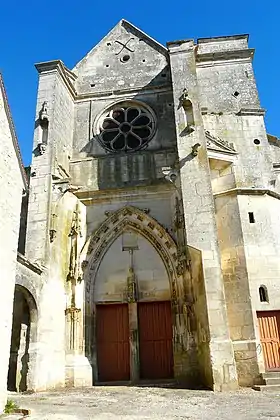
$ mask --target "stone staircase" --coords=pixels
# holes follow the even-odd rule
[[[253,386],[253,389],[259,391],[279,391],[280,393],[280,371],[274,372],[268,372],[262,373],[262,377],[264,384],[260,385],[257,385]]]

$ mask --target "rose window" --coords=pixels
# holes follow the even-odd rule
[[[145,109],[141,107],[132,105],[134,106],[127,106],[115,107],[105,114],[100,124],[100,129],[99,138],[103,147],[110,151],[116,152],[119,151],[125,151],[127,152],[137,150],[145,147],[153,135],[155,127],[154,120],[151,114]]]

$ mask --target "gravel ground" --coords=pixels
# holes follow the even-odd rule
[[[180,419],[213,420],[234,419],[232,420],[280,419],[280,392],[259,392],[248,389],[243,389],[237,392],[219,393],[214,393],[210,391],[203,391],[179,389],[171,389],[160,387],[126,387],[122,386],[114,387],[97,387],[48,392],[26,395],[10,393],[9,398],[13,400],[22,408],[32,409],[30,419],[39,420],[55,420],[128,419],[132,420],[145,419],[157,420],[162,419],[178,420]],[[16,416],[7,416],[6,419],[20,419]]]

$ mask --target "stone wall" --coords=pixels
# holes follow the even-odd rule
[[[38,69],[40,75],[37,99],[35,132],[34,133],[33,155],[31,169],[29,202],[28,206],[27,237],[26,255],[36,262],[41,263],[48,264],[49,254],[49,229],[52,195],[52,179],[68,179],[69,164],[72,142],[73,106],[71,95],[67,89],[61,74],[62,70],[55,61],[50,67],[45,68],[43,63]],[[48,122],[47,131],[47,141],[42,152],[39,146],[42,142],[41,129],[40,124],[42,124],[41,117],[44,102],[46,105],[46,109]]]
[[[122,19],[106,37],[78,63],[73,70],[78,77],[75,85],[78,93],[85,95],[100,93],[112,94],[112,92],[136,89],[145,86],[157,87],[160,85],[170,83],[170,74],[167,67],[167,50],[155,41],[129,23]]]
[[[109,98],[100,98],[85,102],[77,102],[76,107],[76,118],[75,123],[73,157],[70,164],[70,172],[74,184],[92,190],[98,189],[119,188],[129,186],[157,184],[163,177],[162,168],[174,165],[176,159],[175,140],[175,128],[173,122],[173,112],[172,95],[169,88],[165,88],[168,92],[149,92],[149,94],[119,95],[113,99]],[[130,106],[147,106],[155,116],[156,131],[154,136],[145,148],[137,153],[130,154],[124,153],[113,154],[105,150],[101,146],[97,136],[94,132],[94,125],[98,123],[101,111],[115,103],[121,104],[125,99]]]
[[[202,262],[206,294],[209,325],[211,340],[209,344],[213,382],[212,387],[217,390],[237,387],[237,378],[232,346],[229,336],[223,281],[221,271],[220,254],[217,242],[217,230],[214,212],[214,207],[209,166],[206,147],[206,141],[200,106],[200,94],[195,61],[194,46],[192,41],[179,41],[168,44],[170,53],[174,100],[174,107],[177,135],[177,143],[180,166],[180,172],[187,238],[187,243],[191,246],[202,251]],[[198,144],[200,148],[196,154],[192,154],[192,147]]]
[[[9,360],[11,336],[13,304],[16,270],[16,266],[18,239],[20,222],[20,214],[22,195],[23,190],[25,187],[17,153],[19,154],[18,147],[13,129],[11,118],[1,76],[0,74],[0,136],[1,140],[0,145],[0,185],[1,195],[0,216],[1,220],[0,235],[1,240],[0,249],[0,256],[1,264],[0,268],[1,286],[1,295],[2,299],[0,327],[1,346],[0,369],[0,413],[3,409],[6,402],[7,379]]]
[[[64,188],[63,181],[69,179],[69,161],[71,156],[73,132],[73,101],[61,62],[53,62],[36,65],[40,75],[37,101],[32,164],[31,169],[29,202],[28,208],[26,256],[33,261],[44,266],[43,279],[39,305],[38,328],[38,341],[40,345],[37,362],[38,373],[36,379],[36,389],[43,389],[65,386],[65,312],[66,305],[65,290],[65,279],[66,266],[64,252],[53,253],[57,248],[53,246],[55,231],[61,228],[55,226],[56,213],[55,206],[57,199],[56,193],[61,196],[61,190],[57,191],[53,185],[55,181],[61,180]],[[47,128],[47,136],[42,138],[42,126]],[[65,243],[64,237],[60,244],[62,248]],[[65,220],[64,215],[61,219],[62,224]],[[67,214],[65,219],[72,217]],[[64,211],[68,211],[67,204]],[[69,251],[66,247],[65,252]]]
[[[279,212],[280,200],[273,197],[265,195],[253,195],[249,196],[243,195],[238,197],[239,206],[242,223],[242,229],[244,241],[250,293],[252,305],[255,332],[257,339],[259,339],[259,328],[256,311],[264,311],[279,310],[280,306],[280,298],[279,279],[280,275],[279,258],[280,254],[279,231]],[[268,302],[260,302],[259,287],[264,286],[267,291]],[[258,340],[258,356],[260,371],[264,372],[262,349]],[[250,223],[249,216],[249,212],[254,214],[254,223]]]
[[[273,233],[277,227],[271,219],[276,218],[273,208],[278,208],[278,199],[264,196],[266,189],[271,189],[272,194],[277,181],[273,171],[273,162],[277,162],[277,152],[274,157],[271,152],[272,147],[268,141],[263,118],[264,111],[260,106],[252,65],[254,51],[248,48],[247,36],[211,39],[198,41],[197,73],[199,82],[200,102],[203,112],[203,122],[205,129],[213,135],[232,145],[237,154],[233,162],[226,162],[226,155],[222,158],[224,162],[210,159],[210,166],[212,174],[212,188],[214,195],[219,242],[231,339],[232,339],[237,367],[239,384],[249,386],[260,381],[260,372],[264,370],[256,312],[260,307],[258,295],[258,289],[265,274],[276,278],[279,273],[274,263],[279,255],[277,235]],[[257,211],[260,220],[258,224],[250,223],[250,218],[254,218]],[[208,66],[211,53],[212,65]],[[279,306],[280,299],[276,298]],[[268,207],[267,200],[271,202]]]
[[[235,180],[236,187],[246,188],[272,188],[271,182],[273,178],[272,169],[272,157],[270,153],[270,147],[267,139],[263,117],[253,114],[249,116],[239,116],[234,113],[224,115],[203,115],[203,120],[205,128],[213,135],[219,137],[228,142],[233,144],[238,154],[238,158],[232,168]]]
[[[232,195],[218,196],[215,201],[219,241],[221,253],[221,257],[228,317],[230,330],[230,335],[234,348],[238,374],[239,384],[245,386],[252,386],[258,381],[259,373],[259,368],[257,364],[257,354],[256,350],[257,344],[253,318],[251,298],[245,252],[238,198],[233,193]]]

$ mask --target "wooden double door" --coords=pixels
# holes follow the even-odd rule
[[[137,303],[138,325],[138,344],[139,364],[138,368],[139,374],[139,379],[165,379],[173,377],[173,355],[172,332],[171,309],[170,302]],[[131,348],[133,339],[133,335],[129,329],[129,312],[127,304],[113,304],[107,305],[97,305],[96,320],[96,339],[97,349],[98,379],[100,382],[113,381],[126,381],[130,380],[131,363]]]
[[[262,347],[264,358],[266,370],[280,370],[280,311],[264,311],[262,312],[258,312],[257,314],[259,325],[260,335],[260,339]]]

